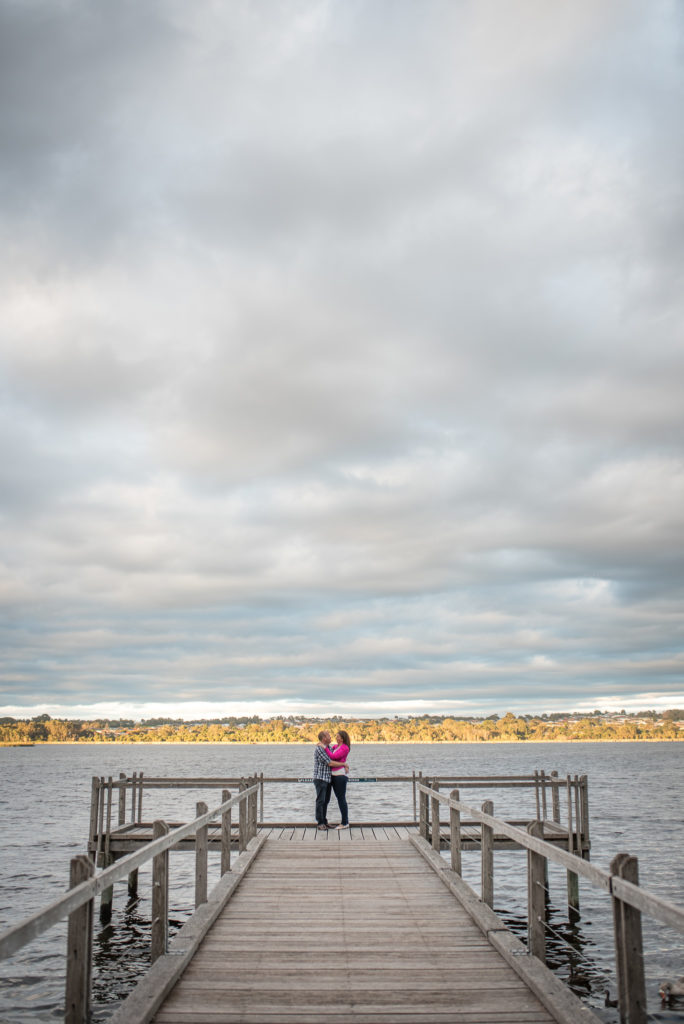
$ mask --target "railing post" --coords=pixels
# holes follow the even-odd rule
[[[136,819],[138,823],[142,822],[142,813],[143,791],[143,777],[144,773],[140,771],[138,778],[138,796],[137,819]]]
[[[540,794],[539,785],[539,770],[535,768],[534,775],[535,801],[536,807],[536,819],[541,820]]]
[[[195,908],[207,902],[207,873],[208,851],[208,824],[197,828],[195,836],[196,853],[195,876]],[[196,803],[196,817],[206,814],[208,810],[207,804],[201,801]]]
[[[259,812],[259,821],[263,823],[264,817],[264,774],[263,770],[260,774],[260,786],[259,795],[260,799]]]
[[[221,876],[230,871],[231,861],[231,848],[230,850],[231,839],[232,817],[230,808],[222,814],[221,831]],[[229,790],[223,790],[222,795],[222,803],[226,802],[230,799],[231,795]]]
[[[131,780],[131,822],[132,824],[136,822],[136,800],[137,792],[136,788],[137,780],[137,772],[133,772]]]
[[[541,816],[542,820],[547,820],[547,788],[546,790],[547,783],[546,774],[543,768],[540,773],[541,795],[541,809],[542,811]]]
[[[118,792],[118,825],[121,826],[125,824],[126,804],[126,788],[125,784],[126,774],[123,772],[119,772],[119,780],[120,784]]]
[[[435,851],[439,852],[441,848],[440,823],[440,805],[438,800],[434,796],[431,800],[432,840],[432,846]],[[434,792],[439,792],[439,783],[436,781],[432,781],[432,788]]]
[[[249,833],[249,839],[256,838],[258,826],[258,791],[256,787],[249,797],[249,810],[250,808],[249,821],[250,824]],[[258,777],[256,773],[249,781],[249,786],[256,786],[258,782]]]
[[[92,972],[93,910],[94,900],[93,898],[70,914],[68,920],[65,1011],[65,1024],[86,1024],[90,1017],[91,976]],[[91,859],[84,854],[71,858],[69,887],[73,888],[95,875],[95,867]]]
[[[100,786],[99,777],[93,775],[91,786],[90,834],[89,837],[91,843],[95,845],[97,841],[99,810]],[[95,860],[96,854],[94,850],[92,856]]]
[[[101,859],[103,868],[107,868],[114,862],[114,858],[110,853],[110,840],[112,821],[113,789],[113,777],[109,775],[107,783],[107,791],[104,845]],[[111,921],[113,898],[113,886],[109,886],[101,892],[100,909],[100,919],[103,924]]]
[[[97,832],[97,841],[96,856],[95,860],[96,866],[102,866],[103,852],[104,823],[105,805],[105,795],[104,797],[105,782],[104,775],[99,780],[99,802]]]
[[[576,872],[567,870],[567,894],[569,914],[571,920],[579,915],[579,878]],[[571,776],[567,774],[566,781],[567,804],[568,852],[575,853],[574,842],[573,815],[572,783]]]
[[[582,775],[580,779],[581,793],[581,815],[582,819],[580,849],[581,856],[586,860],[590,859],[589,803],[588,798],[588,779],[587,775]]]
[[[558,779],[558,772],[554,769],[550,774],[553,781],[552,784],[552,817],[554,822],[560,823],[560,803]]]
[[[169,853],[167,849],[153,857],[152,874],[153,885],[152,890],[151,956],[152,963],[167,952],[168,942],[168,896],[169,874]],[[156,820],[153,824],[153,840],[169,834],[169,827],[164,821]]]
[[[493,908],[494,882],[493,839],[494,832],[491,826],[481,824],[481,901],[488,906]],[[493,816],[493,804],[492,800],[485,800],[481,807],[483,813]]]
[[[528,849],[528,952],[545,963],[545,919],[544,856]],[[526,826],[528,834],[541,838],[543,837],[543,827],[541,822],[535,821]]]
[[[461,837],[460,820],[460,810],[454,807],[450,807],[450,835],[451,869],[459,875],[461,875],[462,870]],[[460,791],[456,789],[451,791],[450,796],[453,800],[460,801]]]
[[[423,839],[427,841],[428,830],[427,825],[427,819],[428,815],[427,808],[427,795],[421,789],[418,794],[419,816],[419,834]],[[418,781],[419,786],[424,784],[422,772],[419,772]]]
[[[618,988],[618,1007],[621,1024],[646,1024],[648,1017],[647,1012],[643,957],[641,911],[612,896],[616,957],[616,968]],[[610,865],[611,872],[618,877],[638,886],[638,858],[622,853],[613,858]]]
[[[413,810],[413,816],[414,824],[417,820],[417,808],[416,785],[416,774],[415,769],[412,769],[412,788]]]
[[[246,850],[248,839],[247,832],[248,824],[247,826],[248,819],[246,798],[243,797],[239,803],[239,837],[238,848],[240,853]],[[245,779],[241,778],[239,785],[239,792],[242,796],[246,787]]]

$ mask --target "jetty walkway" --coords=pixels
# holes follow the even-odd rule
[[[367,821],[341,832],[318,832],[306,822],[264,821],[264,784],[307,782],[303,779],[145,779],[139,775],[93,779],[88,852],[71,859],[68,891],[42,910],[0,934],[0,958],[7,958],[60,921],[68,917],[65,1024],[87,1024],[91,1019],[94,919],[97,900],[103,923],[110,918],[115,884],[128,881],[129,898],[136,899],[139,867],[152,865],[151,966],[110,1019],[111,1024],[266,1024],[306,1022],[388,1024],[393,1021],[444,1024],[596,1024],[598,1018],[545,964],[550,861],[566,869],[568,916],[579,916],[579,880],[605,892],[612,906],[619,1020],[625,1024],[645,1024],[648,1020],[641,931],[642,913],[684,934],[684,909],[640,887],[636,857],[618,852],[606,870],[590,862],[588,779],[537,772],[529,776],[368,778],[353,781],[412,785],[414,814],[409,820]],[[527,943],[516,938],[494,911],[494,850],[526,850]],[[199,800],[193,821],[175,824],[142,813],[144,790],[185,788],[221,791],[221,800],[211,809]],[[195,858],[195,911],[170,941],[169,936],[170,852]],[[534,807],[527,817],[495,817],[491,798],[474,807],[460,796],[466,788],[534,791]],[[462,855],[477,850],[481,867],[480,892],[474,891],[462,878]],[[220,873],[210,889],[209,868],[218,869]],[[210,865],[210,849],[221,855]]]
[[[350,1021],[380,1024],[401,1021],[489,1024],[548,1022],[555,1020],[491,943],[408,840],[333,842],[266,840],[240,887],[221,912],[184,973],[153,1019],[158,1024],[182,1024],[292,1021],[307,1024],[346,1024]]]

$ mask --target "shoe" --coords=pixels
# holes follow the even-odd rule
[[[317,829],[321,831],[326,831],[328,830],[328,826],[324,824],[318,824]]]
[[[341,830],[350,828],[349,824],[341,824],[336,827],[336,830]]]

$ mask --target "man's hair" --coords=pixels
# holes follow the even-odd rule
[[[318,733],[318,740],[323,743],[324,738],[327,734],[328,733],[324,730]]]

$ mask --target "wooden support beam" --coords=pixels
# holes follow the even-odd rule
[[[581,854],[584,859],[590,860],[590,849],[589,805],[588,792],[588,778],[586,774],[580,777],[581,797],[581,818],[582,822],[581,833]]]
[[[240,854],[246,850],[248,841],[248,814],[247,801],[244,799],[239,802],[239,850]],[[246,781],[243,777],[239,784],[239,792],[242,793],[247,787]]]
[[[119,772],[119,780],[121,784],[118,791],[118,825],[121,826],[125,824],[126,818],[126,784],[125,786],[126,774],[123,772]]]
[[[481,894],[482,902],[489,907],[493,907],[494,887],[493,833],[493,828],[482,823],[481,830]],[[482,813],[493,816],[494,806],[492,800],[485,800],[481,806]]]
[[[167,850],[153,857],[152,865],[152,912],[151,935],[151,959],[152,963],[167,952],[168,944],[168,897],[169,875],[169,854]],[[157,839],[169,834],[169,827],[164,821],[156,820],[153,824],[153,838]]]
[[[530,954],[545,963],[545,900],[544,877],[544,856],[528,849],[528,949]],[[527,827],[528,834],[539,838],[543,838],[543,826],[541,822],[536,821],[530,823]]]
[[[569,870],[567,872],[567,898],[570,920],[576,919],[579,915],[579,878],[577,873]],[[575,853],[573,818],[573,804],[572,781],[571,776],[567,774],[566,779],[567,809],[568,849],[569,853]]]
[[[87,1024],[90,1018],[93,924],[93,900],[91,899],[70,914],[68,920],[65,1011],[65,1024]],[[95,873],[95,867],[91,859],[86,855],[80,855],[71,859],[70,868],[69,888],[73,888],[91,878]]]
[[[461,817],[459,809],[452,806],[450,809],[450,837],[451,869],[460,876],[462,872],[461,826]],[[456,789],[451,791],[450,796],[452,800],[460,801],[460,791]]]
[[[557,823],[560,823],[560,803],[558,779],[558,772],[554,769],[550,774],[552,781],[552,820]]]
[[[231,843],[232,813],[230,808],[222,815],[221,824],[221,866],[220,870],[221,876],[230,871],[231,863],[231,851],[230,847]],[[229,801],[231,795],[229,790],[225,789],[222,792],[222,803]]]
[[[613,896],[613,912],[616,958],[616,969],[618,985],[618,1007],[621,1024],[647,1024],[648,1019],[643,961],[643,947],[641,917],[641,911]],[[628,882],[638,886],[638,862],[636,857],[623,853],[613,858],[610,865],[611,873]]]
[[[440,801],[433,797],[431,800],[432,846],[438,853],[441,848],[440,825]],[[431,788],[435,792],[439,792],[439,783],[433,780]]]
[[[98,776],[93,776],[91,784],[91,803],[90,814],[89,837],[89,841],[94,844],[96,843],[98,829],[100,785]]]
[[[204,825],[196,829],[195,897],[195,908],[207,902],[208,839],[208,826]],[[208,810],[207,804],[201,801],[196,803],[196,818],[206,814]]]

